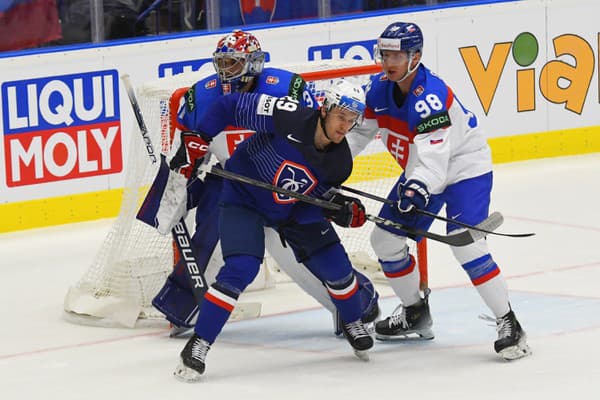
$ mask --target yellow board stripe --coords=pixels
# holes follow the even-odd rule
[[[493,163],[502,163],[529,160],[534,159],[600,152],[600,126],[593,126],[581,128],[560,130],[533,134],[510,136],[506,137],[490,138],[488,141],[492,150]]]
[[[119,211],[123,189],[110,190],[64,196],[20,202],[0,204],[0,232],[6,232],[85,221],[111,217],[115,217]]]
[[[115,217],[119,211],[123,190],[118,189],[20,202],[0,204],[0,233],[85,221],[103,218]],[[503,163],[542,158],[600,152],[600,126],[588,127],[522,135],[493,138],[489,139],[494,163]],[[355,159],[354,172],[348,181],[350,183],[398,176],[401,168],[378,170],[372,166],[382,165],[392,157],[385,152],[364,156],[359,156]]]

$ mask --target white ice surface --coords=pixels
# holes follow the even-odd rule
[[[263,292],[245,294],[246,299],[263,301],[263,318],[228,324],[208,355],[206,374],[199,384],[184,384],[171,375],[185,340],[168,338],[166,329],[134,330],[76,326],[63,320],[62,303],[67,290],[86,271],[112,220],[85,223],[0,235],[0,399],[212,399],[323,399],[327,398],[418,399],[600,399],[600,213],[598,209],[600,190],[600,154],[508,164],[496,166],[492,209],[504,213],[506,221],[499,231],[510,232],[536,231],[534,239],[488,238],[492,252],[508,281],[512,304],[528,335],[534,356],[513,362],[503,362],[493,351],[494,329],[476,317],[488,312],[447,248],[430,242],[429,269],[435,340],[427,342],[377,343],[367,364],[355,358],[345,341],[332,337],[330,316],[290,283]],[[388,287],[381,285],[383,315],[387,315],[397,303]]]

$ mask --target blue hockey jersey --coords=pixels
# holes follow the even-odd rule
[[[210,109],[210,116],[202,120],[198,125],[199,131],[209,137],[216,137],[226,125],[244,126],[257,131],[255,135],[238,146],[237,150],[227,162],[225,168],[230,171],[300,193],[320,198],[333,187],[338,186],[348,178],[352,169],[352,158],[350,149],[345,139],[338,144],[331,144],[324,150],[318,150],[315,146],[315,132],[319,119],[319,110],[301,107],[297,101],[288,97],[278,98],[266,95],[243,93],[237,93],[216,99]],[[242,183],[229,181],[225,184],[222,196],[222,203],[257,209],[272,225],[293,219],[299,223],[309,223],[322,220],[323,216],[321,208],[300,202],[296,199]]]
[[[184,97],[184,103],[178,113],[179,130],[196,131],[201,122],[209,115],[209,109],[213,102],[223,94],[223,90],[216,75],[216,73],[199,81],[187,91]],[[262,73],[257,77],[251,91],[255,93],[264,93],[276,97],[289,96],[300,101],[304,105],[308,107],[317,107],[317,102],[312,94],[307,88],[302,77],[289,71],[275,68],[264,68]],[[216,156],[220,163],[224,163],[231,155],[238,144],[251,136],[254,132],[243,125],[229,125],[224,128],[224,133],[211,142],[210,152]]]

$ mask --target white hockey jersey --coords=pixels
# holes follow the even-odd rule
[[[450,87],[423,65],[419,65],[410,90],[401,107],[396,106],[393,93],[396,83],[388,80],[383,72],[373,76],[367,88],[367,106],[363,125],[354,128],[347,138],[354,156],[361,152],[379,131],[384,145],[404,170],[407,179],[415,179],[424,183],[432,194],[441,193],[448,185],[487,173],[492,170],[490,149],[485,136],[478,124],[476,116],[462,105]]]

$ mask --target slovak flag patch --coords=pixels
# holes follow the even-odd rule
[[[442,139],[431,139],[430,142],[431,146],[432,145],[443,143],[444,140]]]
[[[269,84],[273,84],[273,85],[278,83],[279,82],[279,78],[275,76],[268,76],[266,79],[266,83]]]
[[[317,184],[317,180],[306,167],[288,160],[285,160],[280,166],[275,175],[273,181],[273,185],[295,192],[306,195],[310,193]],[[290,204],[298,201],[297,199],[283,194],[273,192],[273,197],[276,204]]]
[[[205,87],[206,89],[210,89],[215,88],[217,84],[217,80],[215,79],[214,79],[207,82],[206,81]]]

